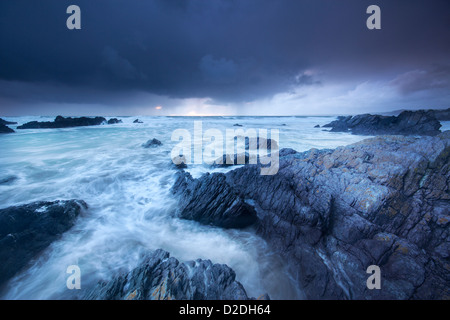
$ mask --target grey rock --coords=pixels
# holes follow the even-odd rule
[[[120,120],[116,118],[112,118],[108,120],[107,123],[108,124],[115,124],[122,123],[122,120]]]
[[[185,219],[194,220],[204,224],[209,224],[220,227],[227,228],[241,228],[249,226],[256,222],[256,212],[253,207],[245,202],[226,181],[226,176],[221,173],[207,174],[203,176],[198,180],[194,180],[190,174],[183,171],[177,172],[177,178],[172,190],[173,194],[177,195],[180,199],[178,209],[180,217]]]
[[[7,126],[3,124],[0,123],[0,134],[5,133],[14,133],[15,131]]]

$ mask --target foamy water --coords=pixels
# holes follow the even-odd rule
[[[171,163],[170,152],[176,143],[171,141],[171,134],[176,129],[183,128],[193,132],[194,120],[203,122],[203,129],[216,128],[225,133],[225,129],[238,129],[232,124],[240,123],[243,129],[280,129],[279,148],[292,148],[298,151],[303,151],[313,148],[331,148],[356,142],[366,138],[345,133],[329,133],[313,127],[333,121],[334,117],[225,117],[203,118],[179,117],[138,117],[144,124],[133,124],[134,118],[118,117],[123,120],[122,124],[61,129],[17,130],[15,134],[0,135],[1,152],[0,157],[0,180],[11,177],[9,182],[0,184],[0,208],[43,200],[51,201],[59,199],[83,199],[90,207],[77,221],[75,226],[45,250],[43,254],[9,282],[1,294],[2,299],[67,299],[80,298],[86,290],[102,279],[109,279],[119,271],[127,271],[137,266],[139,256],[144,250],[162,248],[181,261],[200,258],[209,259],[215,263],[225,263],[235,270],[238,279],[244,286],[250,296],[258,296],[266,292],[274,299],[298,299],[303,297],[284,270],[284,263],[251,228],[243,230],[225,230],[176,218],[176,202],[170,194],[170,189],[174,182],[176,170]],[[66,267],[74,264],[79,265],[82,273],[81,283],[82,290],[67,290],[66,285]],[[188,169],[196,178],[206,172],[219,171],[224,172],[231,169],[212,169],[206,165],[191,165]],[[7,119],[22,124],[28,121],[52,121],[55,117],[12,117]],[[148,149],[142,148],[141,144],[152,138],[160,140],[164,146]]]

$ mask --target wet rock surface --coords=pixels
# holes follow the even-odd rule
[[[35,257],[62,234],[73,226],[76,219],[82,210],[88,208],[85,202],[77,200],[69,200],[65,201],[40,202],[0,209],[0,286],[25,266],[29,261]]]
[[[87,293],[84,299],[93,300],[243,300],[248,299],[246,292],[242,285],[236,281],[234,271],[225,265],[215,264],[208,260],[198,260],[182,263],[170,256],[168,252],[159,249],[148,253],[141,259],[139,266],[130,272],[118,275],[108,282],[101,282]]]
[[[330,132],[345,132],[349,131],[353,134],[366,135],[381,135],[385,134],[398,135],[428,135],[433,136],[441,133],[439,129],[441,125],[433,110],[420,110],[418,111],[403,111],[397,116],[388,116],[365,114],[345,117],[341,116],[336,120],[321,127],[324,128],[331,128]]]
[[[154,138],[149,140],[145,143],[141,145],[143,146],[141,147],[148,148],[155,148],[162,145],[162,142],[157,139]]]
[[[202,222],[209,221],[216,211],[222,219],[226,219],[228,213],[223,208],[229,208],[231,203],[244,203],[256,211],[258,217],[252,221],[258,234],[268,241],[274,250],[281,254],[289,263],[289,270],[308,299],[447,299],[450,295],[450,240],[449,236],[450,218],[449,172],[450,166],[450,130],[433,137],[381,136],[333,150],[315,150],[299,153],[291,149],[280,149],[280,167],[277,175],[269,176],[260,175],[259,165],[248,165],[223,174],[209,174],[193,180],[187,173],[180,173],[173,187],[174,193],[178,198],[181,212],[186,212],[184,217]],[[369,275],[365,272],[370,265],[379,265],[381,272],[381,290],[369,290],[365,284]]]
[[[33,121],[29,122],[17,127],[17,129],[37,129],[60,128],[64,128],[84,126],[90,126],[99,125],[103,123],[106,123],[106,119],[103,117],[97,117],[93,118],[83,117],[76,118],[57,116],[53,122],[47,121],[43,122]]]

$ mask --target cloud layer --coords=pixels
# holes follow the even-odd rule
[[[66,9],[73,1],[59,0],[28,1],[20,0],[2,0],[0,4],[0,113],[4,115],[21,114],[63,113],[62,104],[67,114],[77,110],[102,113],[132,114],[136,113],[161,114],[200,112],[208,106],[216,106],[221,113],[258,114],[287,114],[338,113],[370,109],[374,111],[388,108],[448,107],[450,57],[449,22],[450,3],[444,0],[426,1],[376,1],[382,11],[382,30],[372,31],[366,28],[366,9],[372,2],[363,0],[332,1],[290,0],[222,0],[174,1],[76,0],[81,9],[82,30],[66,29]],[[159,111],[154,107],[158,105],[164,106]]]

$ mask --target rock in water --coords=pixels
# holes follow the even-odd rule
[[[142,147],[147,148],[154,148],[162,145],[162,142],[154,138],[152,139],[147,141],[146,143],[142,144]]]
[[[261,176],[259,165],[248,165],[231,171],[219,177],[214,174],[195,179],[187,175],[180,175],[173,187],[180,198],[180,207],[197,220],[210,219],[211,213],[224,210],[221,206],[247,198],[258,213],[257,232],[279,253],[286,259],[291,273],[308,299],[444,299],[450,295],[450,270],[448,266],[450,247],[450,196],[449,191],[450,171],[450,130],[433,137],[380,136],[333,150],[312,150],[300,153],[284,149],[280,150],[280,168],[277,174],[272,176]],[[369,290],[365,284],[369,276],[366,271],[370,265],[378,265],[381,271],[381,290]]]
[[[108,120],[107,124],[115,124],[122,123],[122,120],[120,120],[116,118],[112,118]]]
[[[177,169],[183,169],[187,168],[187,160],[185,156],[184,155],[180,155],[178,156],[174,156],[176,157],[172,158],[172,165]]]
[[[13,122],[4,120],[5,119],[0,118],[0,125],[13,125],[17,124],[17,122]]]
[[[89,118],[87,117],[73,118],[69,117],[65,118],[61,116],[57,116],[53,122],[45,121],[47,122],[41,122],[35,121],[29,122],[17,127],[17,129],[37,129],[60,128],[64,128],[84,126],[88,126],[99,125],[106,122],[106,119],[102,117]]]
[[[92,300],[244,300],[248,299],[246,292],[242,285],[235,280],[235,272],[226,265],[213,264],[210,260],[199,260],[182,263],[170,256],[168,252],[159,249],[155,251],[147,253],[136,268],[129,273],[118,275],[108,282],[101,282],[85,295],[85,299]]]
[[[0,286],[13,276],[33,258],[60,236],[64,232],[71,228],[82,209],[86,209],[87,205],[83,201],[75,200],[70,200],[66,201],[42,202],[36,202],[30,204],[0,209]]]
[[[441,121],[450,121],[450,108],[446,108],[448,109],[436,110],[431,110],[434,114],[437,119]]]
[[[5,133],[14,133],[15,131],[7,126],[3,124],[0,124],[0,134]]]
[[[331,132],[344,132],[351,131],[352,134],[365,135],[398,134],[396,135],[428,135],[433,136],[441,133],[439,129],[441,126],[440,122],[436,119],[434,111],[430,110],[426,111],[420,110],[418,111],[403,111],[397,116],[386,116],[365,114],[356,116],[338,117],[338,119],[330,123],[323,126],[324,127],[332,127]]]
[[[203,176],[198,180],[194,180],[190,174],[183,171],[177,172],[177,179],[172,189],[172,193],[180,197],[179,205],[178,209],[180,216],[185,219],[194,220],[204,224],[209,224],[225,228],[243,228],[253,224],[257,221],[257,217],[256,212],[253,207],[245,202],[243,198],[239,196],[231,186],[227,183],[225,175],[221,173],[207,174]]]
[[[144,123],[138,119],[136,119],[132,122],[135,123],[141,123],[139,124]]]

